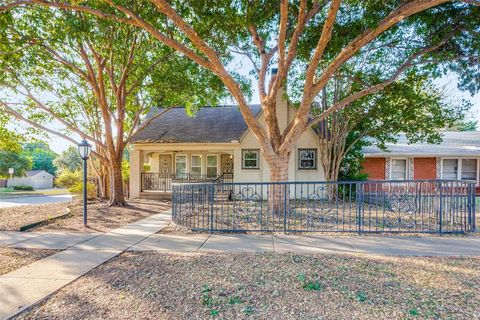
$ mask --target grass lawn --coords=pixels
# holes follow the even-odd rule
[[[145,253],[126,253],[95,269],[58,292],[39,305],[17,317],[21,319],[252,319],[478,319],[480,298],[480,259],[470,258],[367,257],[363,256],[271,254],[205,254],[199,253],[171,254]]]
[[[142,219],[165,210],[171,209],[169,203],[140,200],[128,201],[128,207],[108,207],[107,202],[98,200],[88,204],[88,227],[83,227],[83,207],[82,203],[79,199],[75,199],[71,202],[14,207],[8,208],[0,208],[0,230],[18,230],[23,225],[50,218],[66,212],[67,207],[71,210],[70,214],[63,218],[53,220],[28,230],[29,231],[46,231],[89,232],[105,232]]]
[[[59,188],[57,189],[41,189],[30,191],[15,190],[12,188],[0,188],[0,199],[19,197],[31,196],[48,195],[58,195],[69,194],[68,190]]]
[[[7,273],[24,266],[51,255],[57,252],[57,250],[22,249],[4,248],[0,248],[0,275]]]

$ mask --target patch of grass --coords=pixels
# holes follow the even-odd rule
[[[253,315],[254,311],[254,308],[253,307],[249,305],[250,306],[246,306],[243,310],[243,313],[248,316]]]
[[[415,317],[419,315],[419,314],[418,310],[414,309],[410,309],[408,313],[410,314],[408,315]]]
[[[300,273],[297,275],[297,279],[301,282],[302,282],[302,288],[306,291],[319,291],[323,289],[323,287],[318,280],[307,280],[305,273]]]
[[[355,300],[359,302],[365,302],[367,299],[367,297],[365,293],[361,291],[358,291],[355,296]]]
[[[238,295],[231,297],[229,297],[228,304],[233,305],[237,304],[241,304],[242,302],[242,301]]]

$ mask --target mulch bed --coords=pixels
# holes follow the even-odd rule
[[[57,250],[31,249],[22,249],[4,248],[0,248],[0,275],[5,274],[36,261],[47,257],[57,252]]]
[[[162,211],[169,210],[171,206],[169,202],[165,202],[145,200],[135,200],[127,201],[128,206],[124,207],[109,207],[106,201],[97,200],[88,203],[88,227],[83,227],[83,207],[80,201],[68,207],[71,209],[71,214],[64,218],[58,219],[31,229],[28,231],[57,231],[80,232],[88,233],[95,232],[105,232],[137,221]]]
[[[163,254],[152,252],[126,253],[95,269],[32,309],[20,315],[19,319],[231,319],[478,319],[480,298],[480,259],[470,258],[369,257],[365,256],[270,254],[223,254],[205,253]]]

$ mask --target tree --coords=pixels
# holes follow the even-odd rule
[[[415,68],[436,77],[448,69],[461,74],[461,88],[476,92],[480,87],[478,64],[479,41],[475,41],[478,34],[479,2],[474,0],[452,1],[447,0],[371,1],[346,0],[316,1],[260,1],[180,1],[154,0],[134,2],[105,0],[108,9],[94,1],[84,1],[81,5],[74,1],[23,0],[8,2],[1,10],[8,10],[17,6],[35,4],[84,12],[106,19],[137,27],[147,32],[160,42],[181,53],[202,67],[218,76],[236,101],[249,128],[259,141],[264,158],[270,167],[270,181],[286,181],[288,177],[288,161],[296,143],[304,131],[361,98],[381,91],[401,77],[408,68]],[[225,63],[232,51],[245,55],[253,62],[262,108],[267,124],[263,127],[248,108],[247,100],[237,79],[229,71]],[[368,70],[366,78],[358,79],[356,89],[343,99],[333,104],[312,118],[311,113],[316,98],[334,77],[348,64]],[[284,130],[280,130],[276,113],[276,98],[280,89],[285,86],[291,91],[296,87],[301,93],[295,117]],[[267,71],[272,64],[276,64],[279,71],[267,82]],[[155,20],[143,13],[156,10]],[[280,201],[273,196],[274,207],[282,207]]]
[[[51,150],[47,144],[43,142],[37,142],[31,143],[24,144],[22,154],[25,157],[30,159],[32,164],[32,170],[44,170],[48,172],[53,175],[56,175],[57,168],[54,164],[57,154]]]
[[[0,150],[13,152],[20,153],[22,149],[21,144],[23,141],[23,136],[11,130],[7,129],[7,125],[10,120],[9,118],[2,114],[0,114]]]
[[[76,147],[70,145],[66,150],[61,153],[54,161],[54,165],[62,172],[65,170],[72,172],[78,171],[82,169],[82,160]]]
[[[469,120],[464,119],[456,121],[455,121],[453,125],[448,127],[447,129],[449,130],[458,131],[476,131],[478,126],[478,121],[476,120]]]
[[[0,150],[0,177],[10,177],[9,171],[9,167],[14,169],[14,176],[24,176],[25,172],[31,169],[32,164],[30,159],[18,153],[4,150]]]
[[[94,144],[92,166],[103,184],[102,191],[110,189],[110,205],[125,205],[123,190],[121,164],[125,147],[135,132],[150,122],[139,123],[152,106],[167,106],[183,105],[191,109],[203,104],[213,104],[226,92],[221,82],[209,72],[204,70],[161,43],[154,40],[144,31],[128,25],[120,25],[75,12],[36,7],[32,8],[19,8],[1,16],[2,30],[2,48],[4,52],[0,57],[3,72],[0,76],[0,110],[36,128],[61,137],[78,145],[78,136],[85,138]],[[147,17],[154,18],[154,12],[144,12]],[[51,123],[57,124],[61,129],[52,128]],[[107,184],[106,173],[110,179]]]
[[[335,113],[323,121],[319,126],[320,137],[323,147],[320,151],[320,160],[325,173],[326,181],[337,181],[342,167],[348,167],[348,171],[356,175],[360,167],[353,168],[353,162],[360,159],[357,151],[361,150],[361,146],[374,143],[384,149],[387,142],[396,142],[398,133],[404,133],[410,142],[427,141],[431,143],[438,143],[442,139],[439,130],[452,125],[463,118],[465,111],[469,109],[470,104],[464,101],[455,104],[448,102],[440,91],[427,79],[423,76],[410,72],[405,78],[393,84],[378,94],[365,97],[354,102],[347,108]],[[348,94],[348,89],[352,84],[350,80],[336,78],[329,90],[324,90],[322,94],[322,101],[342,99],[342,95]],[[346,164],[344,158],[351,152]],[[330,98],[326,96],[334,95]]]

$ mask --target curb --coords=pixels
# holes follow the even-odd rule
[[[19,228],[19,231],[23,232],[40,225],[42,224],[46,224],[47,223],[58,219],[63,218],[71,214],[71,209],[67,208],[66,207],[65,213],[49,218],[45,219],[35,222],[24,225]]]

